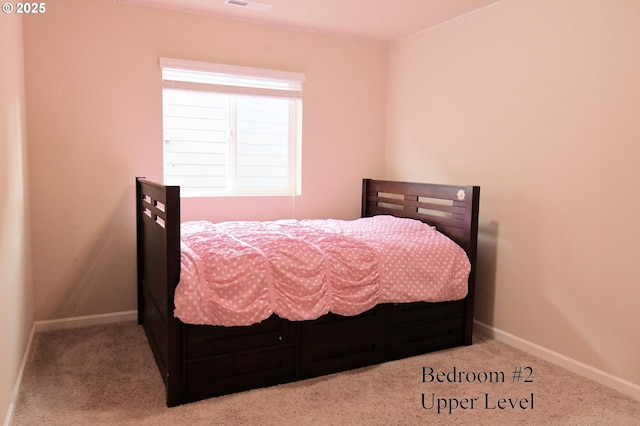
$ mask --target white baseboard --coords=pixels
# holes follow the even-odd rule
[[[4,426],[10,426],[13,422],[14,414],[25,367],[30,354],[33,339],[35,334],[39,332],[46,331],[67,329],[129,321],[137,320],[138,311],[127,311],[120,312],[61,319],[44,321],[36,321],[33,325],[28,340],[25,352],[20,366],[14,389],[11,396],[11,401],[4,422]]]
[[[76,328],[114,323],[125,321],[130,321],[137,320],[138,313],[135,311],[127,311],[104,314],[84,316],[43,321],[36,321],[34,325],[36,332],[55,330],[69,329]]]
[[[474,329],[483,334],[549,362],[550,362],[572,372],[590,379],[628,395],[640,401],[640,386],[636,384],[571,358],[538,345],[494,327],[483,323],[474,319]]]
[[[32,343],[35,332],[35,326],[32,326],[28,339],[24,355],[20,365],[14,388],[12,393],[10,402],[3,426],[9,426],[13,423],[13,419],[18,397],[24,371],[29,356]]]

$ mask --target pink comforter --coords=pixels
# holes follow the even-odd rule
[[[377,216],[352,221],[316,220],[261,222],[227,222],[215,224],[203,221],[183,223],[181,229],[182,246],[181,250],[182,264],[181,278],[175,293],[175,315],[185,323],[232,326],[247,325],[262,321],[274,313],[283,318],[294,320],[314,319],[329,312],[348,316],[362,313],[379,303],[423,301],[434,302],[463,299],[466,295],[470,264],[465,252],[456,244],[433,228],[419,221],[388,216]]]

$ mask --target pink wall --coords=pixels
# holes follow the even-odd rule
[[[633,383],[640,397],[640,333],[636,330],[640,320],[640,271],[638,265],[640,233],[640,198],[633,194],[640,179],[640,120],[640,57],[638,53],[640,2],[589,0],[585,1],[521,0],[500,3],[392,45],[389,50],[387,173],[392,178],[481,185],[481,221],[476,318],[487,325]]]
[[[33,322],[33,295],[30,277],[29,208],[28,204],[26,158],[26,125],[23,62],[23,19],[16,15],[2,15],[0,19],[0,324],[4,324],[0,329],[0,393],[0,413],[7,413],[7,421],[11,418],[15,396],[13,392],[22,359]]]
[[[182,218],[239,219],[267,219],[285,217],[356,217],[359,213],[361,178],[381,176],[384,160],[386,49],[384,45],[159,9],[105,1],[57,0],[48,5],[46,14],[25,21],[25,52],[33,238],[33,248],[36,318],[42,320],[136,309],[135,262],[134,177],[162,178],[161,84],[158,57],[167,57],[305,72],[303,127],[303,196],[292,198],[217,198],[204,202],[186,198]]]

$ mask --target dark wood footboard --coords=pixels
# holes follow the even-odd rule
[[[369,180],[363,180],[362,216],[387,214],[421,220],[435,226],[466,250],[471,262],[468,295],[464,300],[440,303],[383,304],[357,316],[349,317],[329,314],[313,321],[293,322],[273,316],[259,324],[243,327],[202,326],[184,324],[173,316],[174,294],[180,276],[180,202],[179,187],[161,185],[138,177],[136,183],[139,321],[143,326],[166,387],[166,404],[172,406],[209,397],[313,377],[451,347],[472,344],[472,336],[479,199],[479,187],[472,186],[464,187]]]
[[[166,186],[139,178],[136,180],[138,291],[138,320],[143,326],[167,390],[167,406],[180,405],[183,401],[182,355],[183,324],[173,316],[175,289],[179,281],[180,271],[180,202],[179,187]]]

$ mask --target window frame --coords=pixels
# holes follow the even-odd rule
[[[230,109],[233,120],[230,120],[228,157],[226,164],[228,172],[226,190],[222,191],[201,190],[181,191],[186,197],[253,196],[289,196],[301,194],[301,154],[302,118],[302,85],[305,80],[305,75],[301,73],[177,59],[160,58],[159,64],[162,72],[163,116],[163,177],[167,184],[166,160],[165,89],[192,90],[200,92],[211,92],[231,96],[231,102],[234,106],[239,96],[272,97],[289,100],[287,171],[287,187],[241,187],[237,186],[238,170],[236,151],[238,146],[235,116],[237,112],[236,108]],[[172,181],[171,184],[183,185],[177,181]]]

